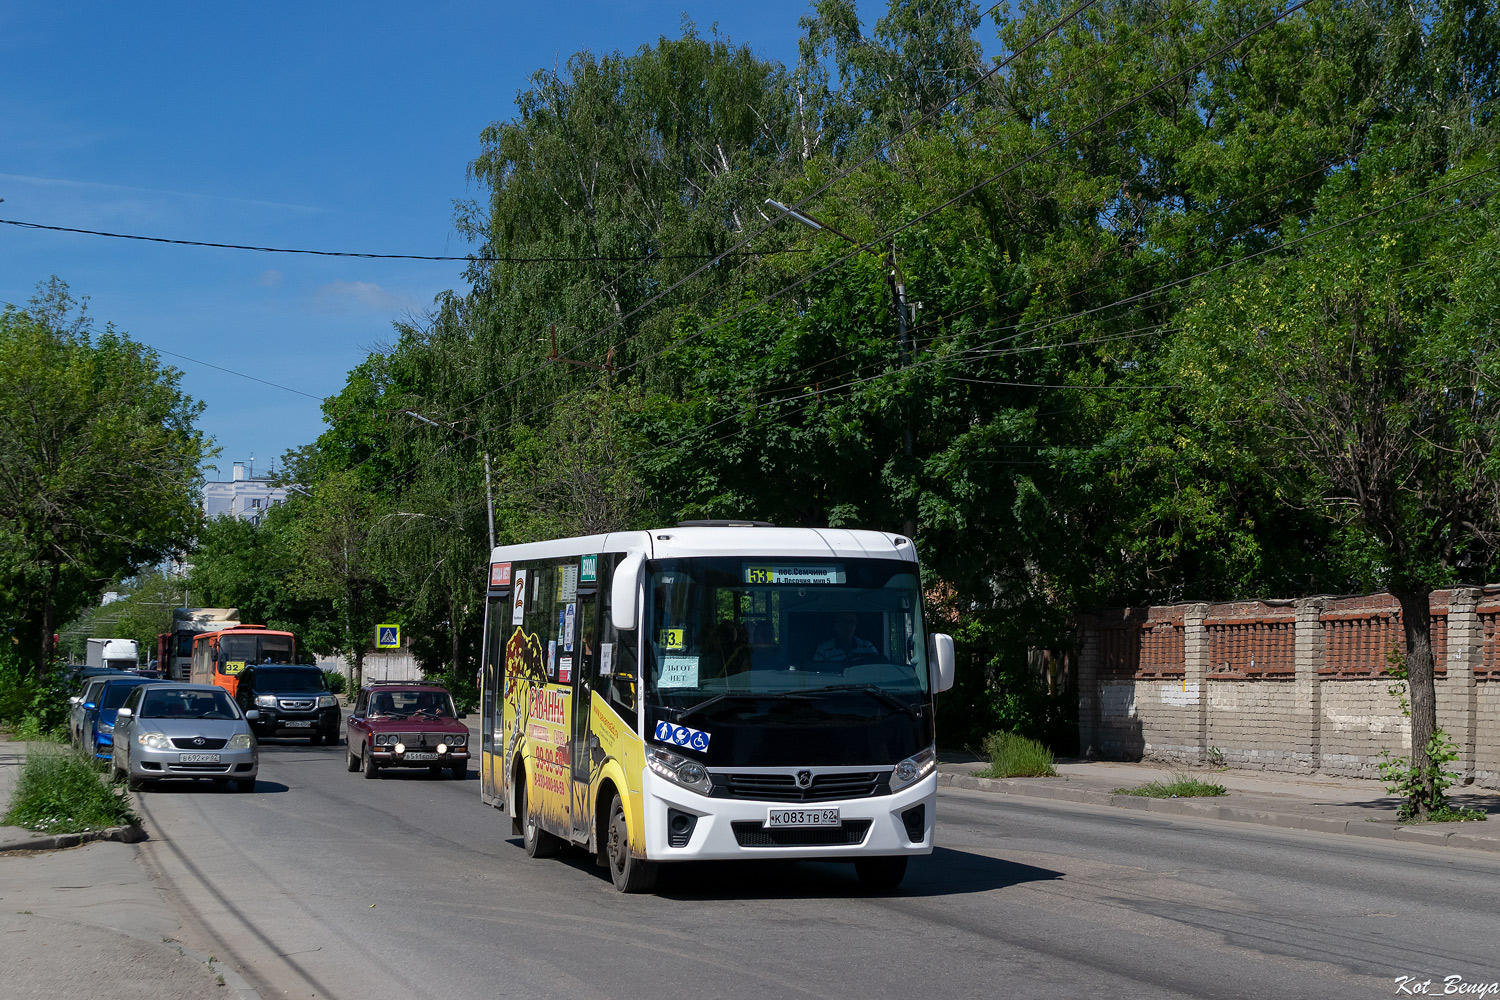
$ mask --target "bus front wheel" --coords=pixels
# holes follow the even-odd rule
[[[606,848],[612,880],[618,891],[629,893],[640,893],[649,891],[655,885],[657,870],[656,864],[632,856],[629,849],[628,831],[621,797],[616,792],[611,804],[606,835]]]

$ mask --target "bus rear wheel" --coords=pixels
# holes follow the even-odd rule
[[[627,893],[640,893],[649,891],[656,884],[657,866],[653,863],[632,856],[629,849],[628,829],[620,796],[616,792],[611,803],[606,833],[606,852],[612,880],[617,890]]]
[[[905,856],[862,858],[855,862],[855,870],[861,884],[867,889],[879,891],[887,891],[895,889],[902,881],[906,872],[908,860]]]
[[[558,854],[561,846],[560,839],[540,828],[540,817],[531,810],[524,777],[523,777],[517,791],[517,811],[522,823],[523,845],[528,856],[534,858],[548,858]]]

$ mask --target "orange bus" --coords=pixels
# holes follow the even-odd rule
[[[236,694],[239,674],[246,665],[267,663],[278,664],[294,664],[296,651],[294,635],[290,632],[270,630],[263,626],[242,624],[215,632],[200,634],[193,639],[191,678],[193,683],[214,684],[226,689],[232,697]]]

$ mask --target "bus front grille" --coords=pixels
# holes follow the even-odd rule
[[[722,797],[768,801],[810,802],[869,797],[888,793],[889,772],[885,771],[814,774],[807,788],[800,787],[794,774],[762,773],[731,773],[714,775],[715,794]]]
[[[766,828],[756,821],[735,821],[730,824],[740,847],[787,847],[852,846],[862,843],[872,823],[870,819],[844,820],[839,827],[811,828]]]

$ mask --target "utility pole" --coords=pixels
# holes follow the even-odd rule
[[[488,520],[488,538],[490,551],[495,547],[495,528],[489,451],[485,450],[483,454]],[[450,424],[440,423],[408,409],[400,412],[425,424],[438,428],[448,430],[467,440],[478,442],[477,438],[462,431]]]
[[[909,366],[911,353],[908,326],[908,310],[904,277],[896,260],[896,241],[890,239],[885,257],[897,315],[898,368],[904,369]],[[875,252],[844,232],[801,211],[772,199],[765,199],[766,204],[816,231],[827,230],[858,249]],[[909,409],[903,406],[903,452],[908,470],[914,455],[914,434]],[[905,535],[914,538],[916,527],[915,518],[908,514],[903,525]]]

